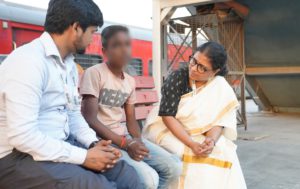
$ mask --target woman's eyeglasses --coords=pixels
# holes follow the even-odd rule
[[[196,58],[195,58],[192,56],[188,57],[190,58],[190,65],[193,66],[197,66],[197,71],[201,73],[209,72],[210,71],[214,71],[211,69],[209,69],[197,61]]]

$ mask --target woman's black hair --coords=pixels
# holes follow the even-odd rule
[[[211,42],[207,42],[198,47],[197,46],[196,52],[200,52],[204,54],[210,61],[214,70],[220,69],[220,70],[216,75],[224,76],[228,73],[227,62],[227,54],[225,48],[221,45],[219,43],[213,42],[209,41]]]
[[[110,39],[116,34],[119,32],[124,32],[128,34],[129,34],[129,31],[127,27],[120,25],[111,25],[107,27],[102,30],[101,35],[102,47],[107,48],[108,43],[109,39]]]
[[[91,0],[51,0],[49,3],[46,17],[45,26],[45,31],[52,33],[62,34],[69,26],[77,22],[78,22],[80,26],[83,29],[84,33],[89,26],[96,26],[101,27],[103,24],[103,16],[101,11],[97,5]]]

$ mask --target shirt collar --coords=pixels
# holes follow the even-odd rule
[[[61,57],[57,47],[54,41],[51,36],[48,32],[44,32],[40,37],[40,39],[44,47],[46,56],[53,56],[58,57],[61,63],[63,63],[64,62]],[[69,55],[64,59],[66,60],[72,58],[70,59],[74,59],[74,56],[71,54]]]

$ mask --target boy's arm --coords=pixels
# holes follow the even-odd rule
[[[116,134],[106,127],[99,121],[97,117],[98,109],[98,98],[92,95],[83,95],[82,106],[81,108],[82,114],[85,119],[90,126],[90,127],[94,129],[98,136],[102,138],[107,140],[111,140],[115,145],[120,146],[122,139],[122,137],[121,136]]]
[[[126,116],[126,120],[128,131],[133,138],[141,138],[141,131],[137,121],[136,122],[135,111],[134,107],[135,108],[134,104],[129,104],[125,103],[124,106],[125,114]]]
[[[122,137],[121,136],[116,134],[107,128],[99,121],[97,117],[98,107],[98,98],[95,97],[91,95],[83,95],[82,108],[82,113],[84,117],[88,123],[96,132],[101,138],[110,140],[115,144],[119,146],[121,146],[120,145],[122,141]],[[137,161],[141,161],[144,157],[148,155],[148,151],[146,147],[143,145],[141,141],[137,141],[133,143],[132,140],[127,140],[127,146],[130,142],[131,144],[132,145],[128,146],[127,150],[131,158],[132,158]],[[139,128],[137,122],[135,127]],[[134,135],[134,137],[137,136],[141,136],[139,135]],[[131,119],[131,115],[130,118],[128,119]],[[134,129],[137,131],[139,130]],[[133,125],[135,124],[130,124]]]
[[[82,115],[80,111],[80,104],[74,104],[73,110],[69,110],[68,112],[69,122],[70,131],[71,133],[76,139],[78,141],[82,144],[87,148],[94,142],[98,140],[96,136],[96,133],[90,128],[85,120]],[[78,81],[78,71],[75,65],[74,66],[73,78],[74,78],[76,83],[80,83]],[[73,95],[77,95],[79,94],[75,94]]]

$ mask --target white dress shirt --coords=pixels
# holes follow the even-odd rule
[[[95,132],[90,128],[82,116],[80,110],[80,104],[76,104],[72,110],[66,108],[67,102],[63,83],[60,76],[63,76],[66,86],[71,93],[72,98],[75,94],[74,85],[78,80],[78,75],[73,55],[69,55],[63,61],[51,36],[46,32],[39,38],[13,51],[5,60],[0,67],[0,158],[10,154],[14,148],[22,152],[30,154],[37,161],[46,161],[63,162],[77,164],[83,164],[87,153],[86,149],[77,147],[65,142],[70,134],[87,148],[92,142],[97,140]]]

